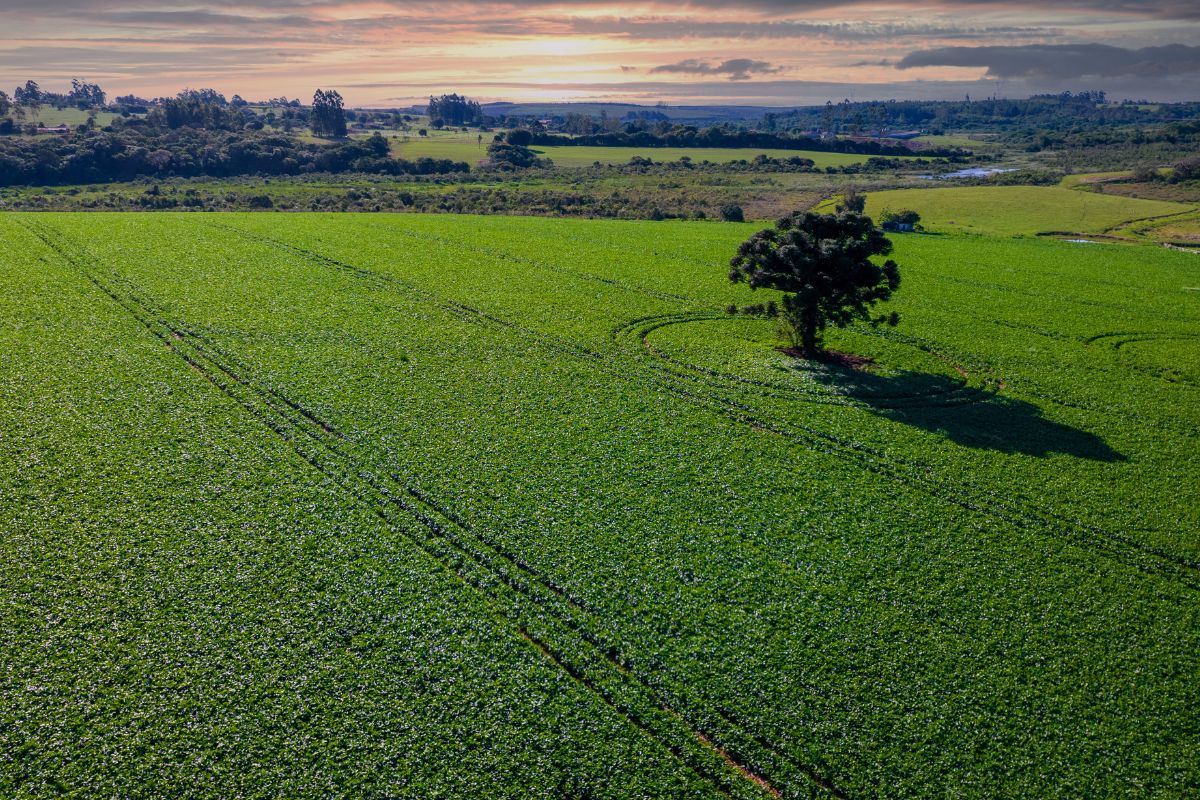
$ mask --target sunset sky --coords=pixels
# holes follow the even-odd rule
[[[216,2],[113,0],[0,0],[0,87],[8,91],[30,77],[52,91],[65,87],[72,76],[97,81],[112,95],[131,92],[144,96],[170,95],[185,87],[210,87],[251,100],[282,95],[309,99],[317,86],[339,89],[351,105],[406,105],[434,93],[460,91],[485,101],[602,99],[606,101],[786,105],[823,103],[826,99],[959,98],[964,94],[1021,97],[1035,91],[1102,88],[1119,97],[1200,100],[1200,0],[1103,0],[1031,3],[979,0],[937,3],[788,0],[615,3],[589,0],[504,2],[404,2],[400,0],[220,0]]]

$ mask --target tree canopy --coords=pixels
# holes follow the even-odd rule
[[[777,221],[773,227],[757,232],[740,246],[731,262],[730,281],[747,283],[751,289],[770,288],[785,292],[780,316],[793,346],[799,347],[806,357],[818,356],[821,349],[820,334],[830,324],[843,328],[856,319],[897,324],[898,314],[872,319],[869,311],[878,302],[889,299],[900,284],[899,268],[892,259],[878,266],[870,258],[890,254],[893,245],[870,218],[855,211],[847,210],[835,215],[798,212]]]
[[[18,86],[14,92],[14,99],[17,104],[27,107],[36,112],[40,108],[43,98],[43,94],[38,83],[29,79],[23,86]]]
[[[67,96],[67,100],[81,109],[98,108],[103,107],[106,102],[106,94],[98,84],[73,78],[71,82],[71,91]]]

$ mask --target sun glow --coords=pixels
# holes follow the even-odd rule
[[[821,8],[783,8],[766,3],[733,7],[710,0],[693,0],[685,5],[581,2],[528,6],[509,0],[455,0],[439,4],[393,0],[242,0],[237,6],[166,0],[153,7],[115,2],[76,21],[47,1],[45,12],[26,0],[15,10],[5,9],[0,51],[0,86],[14,86],[32,77],[58,90],[75,77],[102,78],[109,92],[159,96],[196,84],[254,96],[310,96],[316,85],[340,87],[349,103],[377,103],[393,97],[481,88],[484,95],[543,96],[557,83],[560,95],[599,97],[657,95],[675,99],[724,98],[726,103],[766,98],[784,105],[867,94],[883,87],[908,87],[909,96],[959,97],[975,91],[988,66],[931,66],[900,70],[895,65],[913,52],[949,48],[1059,44],[1074,38],[1129,48],[1200,39],[1200,23],[1193,18],[1166,19],[1162,13],[1090,15],[1077,8],[1035,9],[993,5],[966,16],[958,7],[892,2]],[[751,64],[748,73],[721,67],[726,62]]]

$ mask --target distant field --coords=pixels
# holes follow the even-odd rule
[[[44,126],[55,126],[63,124],[73,127],[85,123],[88,117],[88,112],[75,108],[68,108],[60,110],[44,106],[35,114],[30,114],[24,122],[34,122]],[[99,112],[96,117],[96,125],[101,126],[107,125],[119,115],[106,112]]]
[[[1114,178],[1126,177],[1130,174],[1128,170],[1072,174],[1064,176],[1059,185],[1064,188],[1086,188],[1093,184],[1099,184]]]
[[[1168,218],[1138,222],[1128,226],[1117,232],[1124,234],[1185,245],[1200,246],[1200,207],[1196,211],[1179,215],[1174,215]]]
[[[863,163],[871,156],[850,154],[778,149],[688,148],[561,147],[535,147],[561,166],[588,166],[596,161],[613,164],[626,163],[635,156],[649,158],[657,162],[675,161],[686,155],[696,162],[707,160],[716,163],[724,163],[738,159],[750,160],[761,153],[774,158],[800,157],[813,160],[817,167],[838,166]]]
[[[885,209],[914,209],[922,215],[922,224],[931,231],[958,231],[1004,235],[1029,235],[1052,231],[1098,234],[1116,228],[1129,221],[1186,212],[1194,207],[1184,204],[1107,195],[1058,187],[999,186],[995,187],[960,187],[898,190],[868,194],[867,212],[876,216]]]
[[[988,135],[979,135],[953,134],[951,135],[928,135],[918,137],[915,141],[935,146],[948,147],[958,147],[970,150],[985,151],[999,149],[999,145],[991,140],[995,137]]]
[[[901,327],[831,332],[830,346],[875,359],[869,372],[826,366],[783,355],[772,321],[723,311],[777,295],[728,284],[727,259],[756,225],[406,215],[0,214],[0,532],[0,796],[551,798],[1002,798],[1185,797],[1200,783],[1200,447],[1200,257],[1156,247],[1112,247],[958,234],[896,237]],[[1077,192],[1049,189],[1053,201],[1018,219],[1019,194],[997,207],[963,189],[874,198],[964,220],[1009,214],[1004,231],[1027,230]],[[1122,215],[1111,209],[1078,218],[1096,226]]]
[[[483,140],[481,144],[476,141],[477,134],[448,134],[434,135],[427,138],[419,137],[414,132],[409,135],[408,142],[403,139],[391,139],[391,152],[393,156],[413,160],[423,157],[467,162],[473,166],[486,156],[486,148],[493,134],[483,134]]]
[[[626,163],[635,156],[649,158],[657,162],[678,160],[681,156],[688,156],[697,162],[707,160],[718,164],[738,159],[750,160],[760,153],[776,158],[802,157],[812,159],[818,167],[841,166],[865,162],[869,156],[861,155],[776,149],[732,148],[655,148],[555,146],[533,148],[559,166],[582,167],[591,165],[597,161],[606,164]],[[398,157],[413,159],[421,157],[444,158],[474,164],[486,157],[486,149],[492,134],[485,134],[482,146],[476,143],[476,134],[453,134],[421,138],[413,135],[408,142],[393,140],[392,154]]]

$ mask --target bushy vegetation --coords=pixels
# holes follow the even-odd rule
[[[286,134],[198,127],[181,123],[177,129],[166,129],[142,123],[117,125],[110,131],[90,131],[63,137],[41,137],[34,139],[0,138],[0,186],[95,183],[130,180],[138,177],[268,175],[298,175],[315,172],[359,172],[394,175],[425,175],[470,171],[465,163],[423,158],[413,161],[390,158],[387,141],[380,137],[340,142],[328,146],[306,143]],[[201,105],[188,112],[188,104],[180,103],[180,114],[202,113],[217,106]],[[158,110],[169,121],[174,105]]]
[[[1151,168],[1193,158],[1200,147],[1200,110],[1193,110],[1185,120],[1145,127],[1080,125],[1064,130],[1040,130],[1032,128],[1008,137],[1010,143],[1031,152],[1045,152],[1047,158],[1063,169],[1074,171],[1127,168],[1141,166]]]
[[[491,142],[487,149],[487,159],[484,165],[493,170],[506,171],[549,168],[554,164],[548,159],[540,158],[528,145],[529,136],[523,131],[514,131],[504,138]]]

